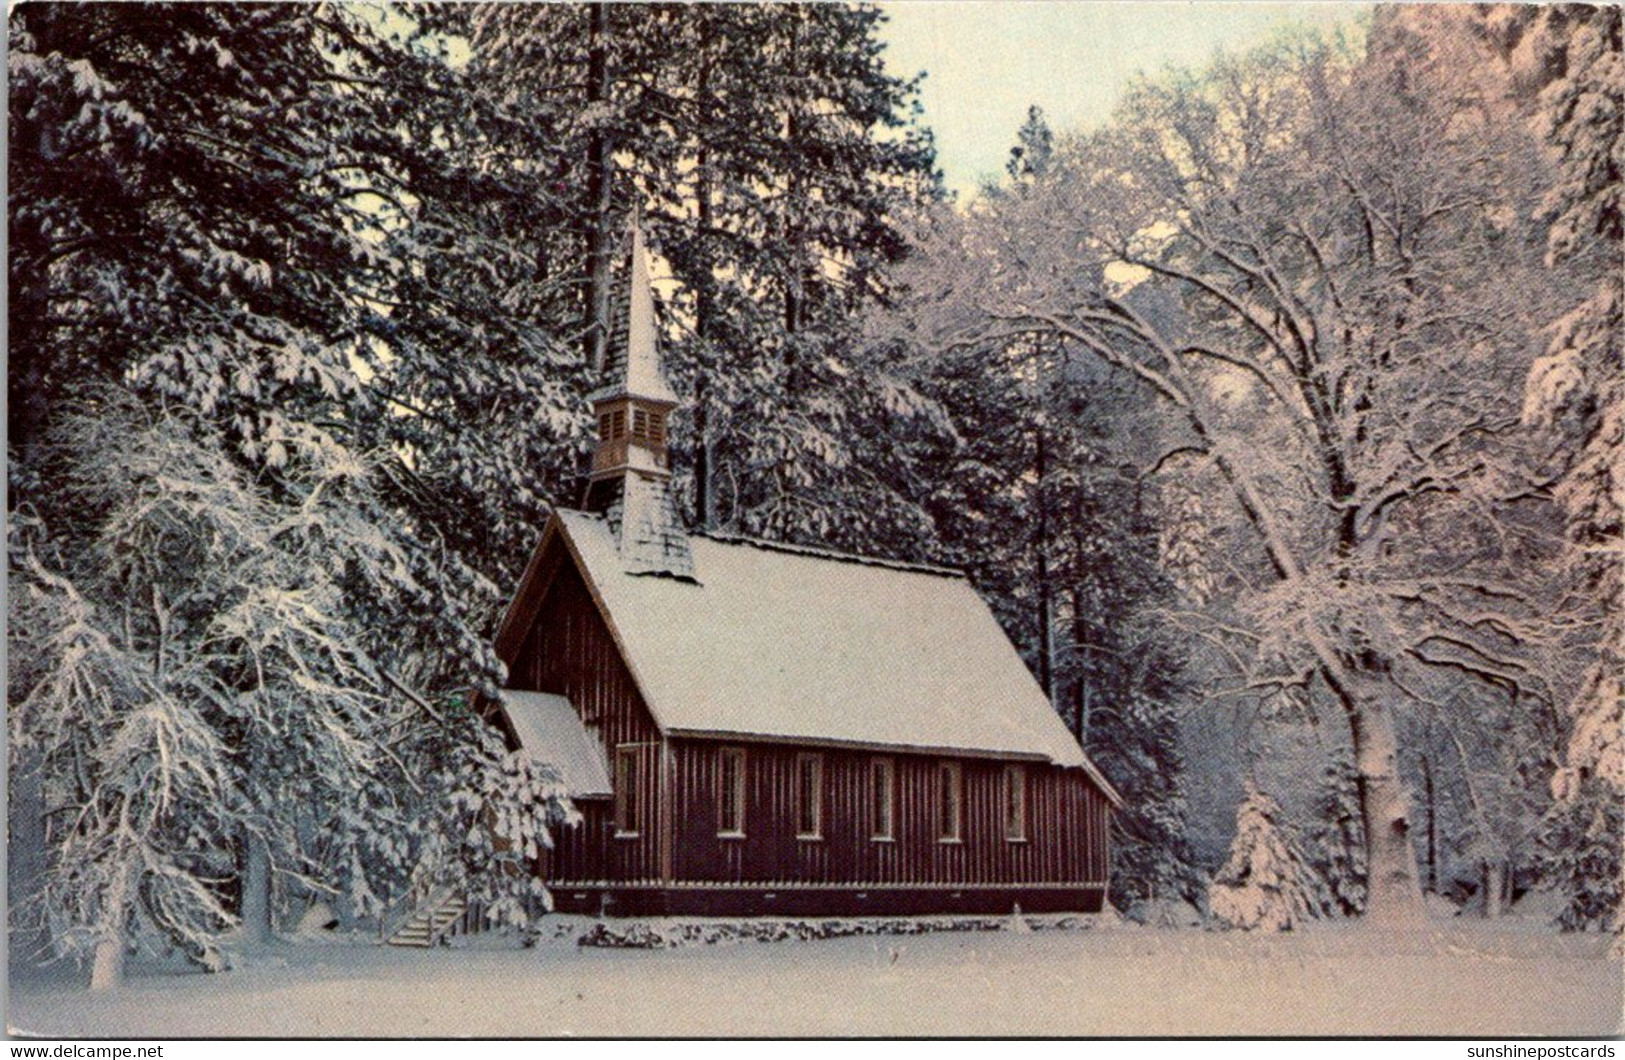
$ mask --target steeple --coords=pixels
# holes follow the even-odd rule
[[[671,495],[667,424],[669,414],[679,401],[662,373],[651,276],[641,226],[634,220],[624,299],[615,307],[624,311],[612,333],[603,385],[589,396],[599,430],[583,507],[606,516],[615,532],[624,571],[639,574],[663,574],[683,578],[694,578],[691,550]]]

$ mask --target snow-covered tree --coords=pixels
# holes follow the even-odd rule
[[[617,281],[611,264],[597,265],[600,226],[620,233],[630,212],[640,209],[659,263],[666,271],[666,357],[675,385],[689,398],[672,426],[679,481],[691,485],[696,524],[904,553],[929,532],[891,455],[898,432],[917,433],[929,417],[907,381],[885,367],[884,351],[858,343],[852,315],[884,292],[886,267],[904,248],[893,215],[930,183],[930,143],[911,123],[912,86],[887,74],[879,59],[878,10],[862,5],[654,5],[636,10],[599,4],[545,9],[497,5],[469,10],[477,85],[493,98],[520,97],[540,108],[531,154],[553,159],[557,142],[566,145],[556,179],[575,196],[571,224],[583,237],[584,267],[565,273],[589,276],[583,320],[589,335],[615,326],[597,307]],[[605,135],[615,144],[609,164],[597,163]]]
[[[412,796],[422,764],[401,761],[399,742],[432,745],[422,695],[494,680],[499,671],[484,634],[498,595],[450,532],[469,520],[424,480],[419,428],[431,418],[390,390],[404,354],[416,376],[453,377],[457,348],[431,366],[425,347],[391,346],[392,298],[449,216],[412,209],[456,190],[448,162],[396,120],[397,107],[431,94],[433,72],[448,68],[421,42],[399,41],[358,8],[149,5],[137,8],[41,7],[12,18],[12,481],[13,505],[13,726],[14,828],[44,853],[35,881],[13,891],[64,952],[95,952],[95,982],[110,982],[126,944],[158,935],[211,963],[219,960],[221,931],[240,922],[250,937],[272,930],[276,905],[293,894],[339,895],[361,916],[378,912],[415,852],[406,837],[433,808]],[[394,93],[384,74],[419,77],[416,95]],[[468,327],[467,303],[445,298],[438,307]]]
[[[1562,920],[1570,928],[1621,923],[1625,878],[1619,806],[1625,797],[1625,623],[1620,614],[1624,493],[1620,469],[1625,459],[1625,374],[1620,371],[1625,324],[1625,217],[1621,208],[1621,177],[1625,168],[1625,61],[1622,57],[1621,14],[1617,7],[1495,5],[1475,12],[1481,31],[1502,48],[1536,125],[1557,160],[1557,177],[1542,197],[1538,215],[1548,223],[1548,260],[1579,272],[1578,296],[1557,304],[1547,352],[1530,367],[1523,413],[1526,422],[1542,430],[1552,446],[1545,470],[1556,473],[1554,493],[1568,517],[1570,576],[1596,606],[1598,656],[1567,706],[1568,733],[1561,767],[1552,780],[1559,803],[1545,844],[1551,853],[1554,873],[1574,899]]]
[[[1115,815],[1110,890],[1113,903],[1131,917],[1155,920],[1161,910],[1199,901],[1201,887],[1187,835],[1185,783],[1187,764],[1180,747],[1176,710],[1179,700],[1170,682],[1154,680],[1118,691],[1092,712],[1085,750],[1124,796],[1126,806]],[[1150,655],[1151,668],[1171,660]]]
[[[1285,931],[1325,915],[1331,900],[1323,882],[1302,852],[1276,800],[1256,789],[1250,791],[1237,810],[1236,831],[1228,859],[1208,888],[1208,906],[1213,917],[1226,926],[1250,930]]]
[[[458,698],[445,705],[446,746],[426,775],[426,803],[437,812],[427,817],[417,841],[412,883],[453,889],[481,908],[490,924],[527,927],[533,915],[551,909],[551,898],[537,869],[544,852],[553,846],[553,829],[580,823],[553,769],[532,759],[527,750],[510,751],[495,728],[472,712],[467,700]]]
[[[13,546],[13,762],[42,770],[53,855],[41,899],[64,948],[95,948],[95,984],[115,980],[121,951],[149,928],[216,964],[220,929],[239,920],[254,937],[269,933],[274,871],[293,881],[334,878],[307,849],[308,832],[339,807],[362,809],[375,799],[388,754],[377,744],[386,710],[383,679],[343,600],[352,590],[395,595],[411,589],[405,563],[368,522],[357,520],[346,495],[365,486],[365,470],[346,453],[311,439],[290,440],[281,499],[256,484],[207,426],[183,414],[150,413],[130,398],[112,394],[61,412],[44,445],[52,487],[45,510],[78,512],[71,528],[24,520]],[[210,882],[239,875],[239,907],[229,911]]]
[[[372,615],[408,605],[420,592],[402,553],[377,531],[365,465],[314,438],[290,446],[276,495],[256,482],[204,422],[181,413],[152,413],[125,395],[62,413],[45,443],[55,491],[50,510],[77,509],[75,526],[58,530],[24,519],[13,543],[12,762],[41,772],[51,854],[39,906],[63,952],[94,951],[94,986],[113,982],[128,946],[176,943],[207,964],[219,965],[226,929],[240,925],[246,942],[264,941],[274,928],[274,906],[298,897],[336,899],[353,915],[374,917],[420,866],[437,862],[446,834],[471,852],[454,875],[473,892],[517,886],[492,844],[508,844],[527,857],[568,810],[563,793],[547,771],[507,754],[494,730],[474,717],[438,717],[391,674],[388,629],[372,626]]]
[[[1351,763],[1340,757],[1327,767],[1321,779],[1319,790],[1310,811],[1313,822],[1307,844],[1307,853],[1316,875],[1325,883],[1333,911],[1342,916],[1358,916],[1364,909],[1367,866],[1365,862],[1356,775]]]
[[[943,218],[926,231],[913,280],[913,323],[922,344],[951,351],[1044,332],[1134,375],[1161,402],[1164,449],[1148,466],[1201,496],[1213,583],[1202,635],[1222,644],[1242,679],[1234,695],[1326,699],[1342,713],[1360,780],[1362,829],[1370,868],[1368,918],[1402,920],[1422,915],[1395,712],[1420,710],[1462,679],[1484,684],[1527,709],[1550,710],[1561,680],[1548,637],[1551,587],[1536,574],[1552,551],[1549,507],[1527,484],[1517,396],[1543,323],[1529,307],[1549,303],[1559,286],[1528,220],[1542,169],[1536,145],[1493,117],[1494,105],[1451,64],[1399,40],[1359,56],[1328,46],[1293,41],[1245,58],[1222,60],[1209,74],[1145,82],[1132,92],[1112,128],[1058,144],[1051,192],[1014,207]]]

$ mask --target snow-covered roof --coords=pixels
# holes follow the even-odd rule
[[[693,578],[695,574],[691,548],[670,494],[669,482],[666,477],[625,474],[616,517],[620,520],[619,552],[622,569],[631,574],[661,573],[684,578]]]
[[[1026,758],[1086,769],[1115,801],[1117,795],[1087,760],[972,585],[957,573],[742,540],[692,536],[691,547],[700,582],[625,573],[610,528],[601,516],[560,509],[556,522],[587,574],[655,722],[670,733]]]
[[[600,742],[587,731],[578,713],[564,696],[528,691],[505,690],[500,693],[501,706],[523,750],[534,760],[555,768],[569,796],[581,798],[610,796],[612,788]]]

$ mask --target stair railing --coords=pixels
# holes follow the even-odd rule
[[[443,860],[438,856],[431,861],[420,863],[414,871],[408,889],[396,903],[379,919],[380,942],[387,942],[400,930],[437,890],[449,891],[450,887],[441,884]],[[443,900],[439,895],[435,895],[437,902]]]

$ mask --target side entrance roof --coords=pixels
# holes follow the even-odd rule
[[[563,696],[529,691],[505,690],[500,693],[500,706],[516,737],[520,748],[537,761],[557,769],[567,793],[574,798],[610,797],[612,790],[606,762],[600,742],[586,730],[579,714]]]

